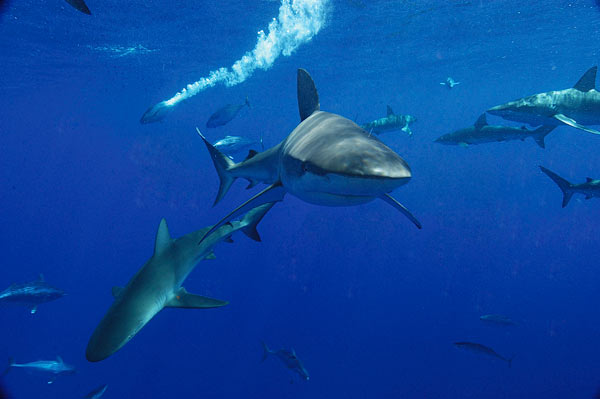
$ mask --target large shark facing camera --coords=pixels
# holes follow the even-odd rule
[[[219,151],[199,133],[208,149],[220,179],[220,185],[215,204],[222,199],[236,178],[246,178],[250,183],[249,188],[260,182],[271,185],[241,205],[220,221],[207,234],[232,219],[261,204],[280,201],[289,193],[309,203],[330,206],[349,206],[366,203],[378,198],[395,207],[421,229],[421,224],[406,208],[388,193],[411,180],[411,171],[407,163],[397,154],[379,140],[345,117],[320,110],[318,94],[314,83],[307,71],[299,68],[297,78],[297,95],[301,122],[281,143],[270,149],[252,156],[240,163],[235,163]]]

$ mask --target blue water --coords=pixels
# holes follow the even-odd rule
[[[48,282],[67,291],[67,297],[40,307],[36,315],[19,306],[1,306],[0,356],[23,362],[61,357],[79,370],[47,386],[46,379],[13,369],[2,381],[16,398],[77,398],[107,382],[106,398],[147,397],[260,398],[590,398],[598,389],[600,348],[599,202],[578,196],[563,210],[560,191],[537,167],[542,164],[574,182],[600,177],[599,137],[561,126],[547,138],[545,151],[530,140],[461,148],[432,143],[438,136],[472,124],[486,108],[530,94],[571,87],[588,68],[599,63],[600,7],[592,0],[540,2],[507,1],[410,1],[322,0],[328,10],[322,29],[290,55],[277,58],[269,69],[259,69],[234,87],[218,84],[179,104],[163,122],[143,125],[138,122],[145,110],[220,67],[229,67],[257,43],[257,33],[278,15],[278,1],[86,1],[93,15],[83,15],[61,0],[15,0],[4,5],[0,21],[0,239],[3,257],[0,289],[44,275]],[[397,112],[417,116],[412,138],[399,131],[380,137],[409,163],[414,178],[394,193],[424,224],[421,232],[382,200],[350,208],[315,207],[289,195],[269,213],[259,227],[263,242],[258,244],[241,235],[216,248],[217,260],[201,262],[185,283],[188,291],[231,301],[226,308],[209,310],[165,309],[119,352],[101,363],[87,363],[84,354],[88,339],[111,302],[111,286],[124,285],[152,254],[157,225],[164,216],[175,238],[214,223],[250,196],[239,181],[221,203],[212,209],[219,181],[211,161],[195,130],[225,103],[241,103],[247,95],[252,105],[224,127],[203,132],[213,141],[228,134],[264,139],[266,147],[277,144],[297,125],[296,68],[307,68],[318,87],[322,109],[364,122],[384,116],[387,103]],[[294,348],[311,376],[308,382],[301,381],[274,358],[260,364],[263,339],[271,348]],[[511,365],[454,348],[453,341],[478,341],[515,360]],[[504,313],[519,323],[516,327],[496,328],[480,324],[480,314]],[[438,84],[449,75],[462,83],[450,91]]]

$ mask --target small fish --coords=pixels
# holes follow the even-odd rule
[[[506,316],[497,314],[486,314],[488,315],[484,315],[480,316],[480,320],[487,323],[492,324],[506,326],[513,326],[518,324]]]
[[[91,11],[90,10],[84,1],[85,0],[65,0],[67,3],[79,11],[85,14],[90,15],[91,15]]]
[[[304,380],[308,381],[309,377],[308,373],[300,360],[296,355],[294,349],[289,350],[282,349],[275,351],[270,350],[266,344],[262,341],[263,349],[263,356],[262,361],[266,360],[269,355],[273,354],[283,362],[287,368],[299,374]]]
[[[39,280],[23,284],[13,284],[8,288],[0,293],[0,302],[7,302],[23,304],[31,308],[31,314],[35,314],[37,310],[38,305],[44,303],[52,301],[62,297],[66,294],[64,291],[51,286],[46,283],[42,274],[40,274]]]
[[[63,362],[62,357],[58,356],[56,360],[40,360],[28,363],[15,363],[13,359],[9,359],[8,365],[2,375],[7,374],[11,368],[22,368],[27,370],[44,374],[50,374],[51,376],[47,383],[52,384],[59,375],[68,374],[72,374],[76,371],[74,367]]]
[[[105,384],[98,387],[87,394],[84,398],[91,399],[97,399],[101,397],[105,392],[108,386],[109,385]]]
[[[452,89],[455,86],[461,83],[456,81],[451,77],[447,77],[447,78],[444,82],[440,82],[440,85],[446,86],[448,89]]]
[[[226,155],[230,157],[234,155],[239,153],[246,152],[251,149],[256,148],[259,143],[257,141],[238,136],[229,136],[229,135],[224,138],[219,140],[212,145]],[[262,137],[260,142],[262,146]]]
[[[499,359],[507,362],[509,368],[511,367],[513,358],[506,358],[500,355],[491,348],[481,344],[469,342],[455,342],[454,344],[457,348],[469,351],[474,353],[478,353]]]
[[[242,108],[246,106],[251,107],[247,97],[246,98],[245,103],[237,105],[228,104],[221,108],[211,115],[209,119],[206,124],[206,128],[215,128],[226,124],[236,117],[236,116]]]

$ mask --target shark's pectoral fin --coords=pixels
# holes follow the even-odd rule
[[[406,133],[410,136],[412,136],[412,132],[408,124],[408,123],[402,128],[401,129],[402,131]]]
[[[385,194],[378,197],[380,198],[387,203],[391,205],[397,209],[402,213],[410,220],[413,222],[418,229],[421,229],[422,227],[421,223],[415,218],[409,210],[391,196],[389,194]]]
[[[235,209],[213,226],[201,239],[198,244],[202,243],[203,240],[221,226],[241,215],[250,211],[254,208],[256,208],[264,204],[282,201],[286,193],[286,191],[280,181],[271,185]],[[247,227],[243,231],[248,234]],[[261,220],[259,218],[256,223]],[[254,237],[249,235],[252,239]]]
[[[553,117],[563,123],[569,126],[588,132],[593,134],[600,135],[600,131],[587,127],[578,123],[573,119],[568,117],[563,114],[555,114]]]
[[[188,308],[212,308],[225,306],[229,302],[216,299],[198,295],[190,294],[182,286],[179,290],[176,296],[165,304],[165,307]]]
[[[84,1],[85,0],[66,0],[66,2],[79,11],[85,14],[90,15],[91,15],[91,11],[90,10]]]
[[[122,294],[124,290],[124,287],[116,286],[115,286],[111,288],[112,295],[115,299],[119,298]]]

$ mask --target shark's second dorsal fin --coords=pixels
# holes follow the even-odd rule
[[[307,71],[303,69],[298,69],[297,78],[297,92],[299,112],[301,121],[302,121],[309,117],[311,114],[320,109],[319,99],[316,87],[313,80]]]
[[[394,115],[394,113],[392,109],[388,104],[387,106],[387,115],[388,117],[392,115]]]
[[[163,252],[168,246],[172,242],[171,238],[166,221],[163,217],[160,223],[156,236],[155,245],[154,255],[157,255]]]
[[[585,92],[595,89],[595,83],[597,70],[597,66],[594,66],[586,71],[585,73],[574,86],[573,88],[580,91]]]
[[[488,124],[487,123],[486,115],[484,112],[477,120],[474,125],[474,126],[476,130],[479,130]]]

